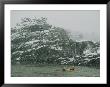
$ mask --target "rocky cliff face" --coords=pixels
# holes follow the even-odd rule
[[[99,65],[100,63],[100,54],[99,49],[100,51],[100,46],[99,42],[85,41],[73,41],[73,40],[69,38],[68,34],[66,33],[64,29],[50,25],[47,23],[45,18],[37,19],[24,18],[21,23],[17,25],[17,27],[11,29],[11,59],[12,64],[20,63],[23,64],[67,64],[86,65]]]
[[[99,43],[96,43],[97,42],[85,41],[84,43],[86,43],[87,45],[83,51],[83,54],[81,55],[81,57],[79,57],[78,58],[76,57],[77,63],[78,65],[88,65],[88,66],[100,66],[100,46]],[[79,60],[78,60],[79,59]]]

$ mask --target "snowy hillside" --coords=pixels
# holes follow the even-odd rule
[[[85,41],[73,41],[68,35],[64,29],[50,25],[45,21],[47,20],[46,18],[36,19],[24,18],[20,24],[17,24],[17,26],[13,28],[11,28],[11,41],[12,45],[11,46],[12,64],[20,63],[21,64],[64,64],[89,65],[99,65],[100,63],[100,46],[99,42]]]

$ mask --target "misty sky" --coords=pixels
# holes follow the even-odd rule
[[[92,10],[88,11],[82,10],[84,11],[78,10],[71,10],[67,11],[63,10],[59,11],[45,11],[47,10],[43,11],[33,10],[34,11],[30,10],[32,11],[26,10],[28,11],[24,10],[14,10],[12,11],[11,12],[11,27],[15,27],[14,26],[21,21],[21,18],[28,17],[32,18],[36,17],[37,18],[44,17],[48,18],[48,23],[54,25],[52,26],[60,27],[64,28],[71,36],[71,38],[76,38],[80,35],[82,38],[80,39],[86,40],[90,40],[99,41],[100,39],[100,12],[97,10]]]

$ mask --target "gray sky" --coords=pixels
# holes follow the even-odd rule
[[[48,23],[53,25],[57,27],[61,27],[65,29],[66,31],[70,33],[72,39],[73,38],[77,36],[77,35],[82,34],[83,38],[81,39],[86,40],[90,40],[99,41],[100,39],[100,11],[96,10],[92,10],[88,11],[82,10],[84,11],[78,10],[72,10],[64,11],[66,10],[58,11],[45,11],[47,10],[43,11],[33,10],[34,11],[30,10],[32,11],[26,10],[28,11],[24,10],[15,10],[11,11],[11,27],[13,27],[22,20],[21,19],[21,18],[28,17],[32,18],[36,17],[37,18],[44,17],[48,18]]]

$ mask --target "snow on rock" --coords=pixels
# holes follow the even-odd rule
[[[74,56],[73,58],[69,58],[70,62],[74,61],[75,60]]]
[[[87,58],[83,59],[86,61],[90,61],[92,59]]]
[[[18,61],[20,60],[20,57],[15,59]]]
[[[11,35],[11,39],[13,40],[20,37],[20,34],[19,33],[15,33]]]
[[[41,48],[46,46],[39,46],[35,49],[40,49]]]
[[[50,46],[51,49],[58,50],[62,50],[62,47],[58,46]]]
[[[26,44],[33,44],[35,42],[39,42],[41,40],[33,40],[25,43]]]
[[[25,51],[16,51],[11,54],[18,54],[16,53],[21,54]]]
[[[42,32],[48,33],[49,31],[50,30],[45,30]]]

